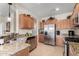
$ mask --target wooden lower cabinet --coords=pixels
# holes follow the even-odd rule
[[[26,48],[22,50],[17,52],[17,53],[14,54],[14,56],[28,56],[29,54],[29,48]]]
[[[39,42],[44,42],[44,34],[39,34]]]
[[[26,43],[30,44],[29,50],[30,52],[36,48],[37,46],[37,40],[36,36],[31,37],[27,38]]]
[[[71,46],[69,46],[69,56],[76,56],[76,53],[73,47]]]
[[[56,39],[56,45],[59,46],[64,46],[64,38],[61,36],[57,36]]]

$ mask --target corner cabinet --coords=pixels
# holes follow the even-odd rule
[[[34,18],[29,15],[24,14],[20,14],[19,17],[19,28],[22,29],[33,29],[34,27]]]
[[[40,25],[40,29],[44,29],[45,21],[46,20],[42,20],[39,24]]]

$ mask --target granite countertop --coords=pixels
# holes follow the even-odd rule
[[[69,44],[74,50],[76,54],[76,56],[79,56],[79,43],[71,42],[69,42]]]
[[[76,35],[70,36],[67,34],[63,34],[60,36],[67,37],[76,37],[74,38],[78,37],[79,39],[79,35]]]
[[[3,34],[1,35],[0,36],[6,36],[10,34]]]
[[[15,54],[17,52],[30,46],[29,44],[22,42],[16,42],[16,40],[13,44],[7,43],[9,44],[0,45],[0,56],[9,56]]]
[[[30,35],[22,34],[16,34],[18,35],[14,34],[13,37],[15,38],[19,38],[28,37],[32,37],[34,35],[28,34]],[[10,35],[12,34],[3,34],[1,35],[0,36],[2,38],[4,38],[9,36]]]

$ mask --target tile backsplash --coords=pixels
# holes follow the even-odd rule
[[[74,30],[72,29],[71,29],[61,29],[57,31],[60,31],[60,35],[66,34],[67,35],[68,35],[68,31],[70,30]]]

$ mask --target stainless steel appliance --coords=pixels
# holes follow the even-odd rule
[[[54,24],[50,24],[48,25],[44,25],[44,35],[45,33],[44,40],[45,40],[44,43],[46,44],[55,45],[56,41],[56,25]]]

